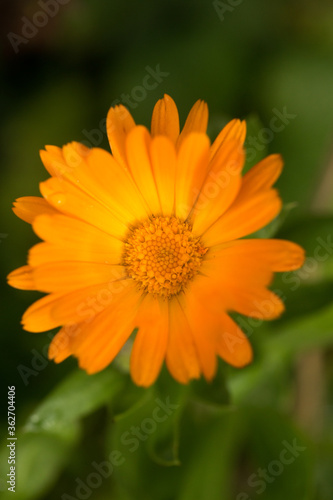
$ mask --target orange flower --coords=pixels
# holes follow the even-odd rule
[[[78,358],[80,367],[91,373],[99,372],[112,361],[129,338],[134,329],[138,329],[131,354],[131,375],[137,385],[148,386],[154,382],[164,361],[175,379],[183,384],[202,375],[209,381],[216,372],[217,355],[235,367],[242,367],[252,361],[252,350],[247,338],[227,313],[232,310],[254,318],[275,319],[284,311],[282,300],[267,288],[275,272],[295,270],[302,265],[305,256],[301,247],[288,241],[264,239],[239,239],[260,229],[277,216],[281,208],[281,201],[276,190],[272,188],[282,169],[282,161],[279,155],[268,156],[242,177],[241,173],[244,162],[245,123],[235,119],[228,123],[211,145],[207,135],[208,109],[204,101],[198,101],[192,108],[180,134],[178,112],[174,102],[167,94],[154,108],[150,133],[145,127],[136,124],[127,109],[120,105],[110,109],[107,119],[107,128],[112,154],[98,148],[91,149],[74,142],[62,147],[47,146],[40,156],[51,177],[40,185],[42,197],[26,197],[16,200],[14,213],[31,224],[35,232],[44,241],[30,249],[28,264],[9,274],[9,283],[16,288],[42,291],[48,294],[33,304],[23,315],[23,327],[30,332],[39,332],[63,326],[50,344],[49,357],[59,363],[72,354]]]

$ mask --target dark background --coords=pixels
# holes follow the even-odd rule
[[[274,324],[258,328],[252,338],[257,354],[254,365],[240,374],[229,370],[224,375],[232,403],[250,408],[239,417],[240,429],[245,429],[247,420],[253,422],[253,436],[249,431],[239,445],[238,431],[220,461],[212,439],[201,430],[206,453],[193,449],[193,460],[185,459],[183,469],[170,478],[170,484],[181,485],[177,495],[163,491],[136,493],[135,498],[235,498],[243,492],[256,498],[255,488],[247,485],[247,478],[261,465],[266,465],[280,454],[282,440],[301,432],[309,454],[269,484],[260,498],[292,498],[326,500],[333,498],[332,471],[333,430],[332,425],[332,318],[333,265],[330,250],[324,263],[313,258],[320,237],[327,242],[332,233],[333,127],[333,6],[331,1],[298,0],[231,0],[224,2],[173,0],[132,2],[119,0],[62,0],[63,5],[53,2],[2,0],[1,7],[1,196],[0,252],[1,256],[2,361],[0,370],[5,402],[7,385],[15,385],[18,427],[22,428],[29,415],[61,380],[77,367],[74,359],[57,366],[45,359],[50,335],[25,333],[20,326],[21,315],[39,294],[9,289],[4,277],[15,268],[24,265],[28,249],[37,241],[29,226],[15,217],[11,210],[12,201],[21,196],[38,195],[38,183],[48,177],[37,153],[46,144],[62,145],[73,140],[88,142],[90,146],[108,147],[103,121],[110,105],[130,99],[129,109],[137,122],[149,126],[152,109],[156,101],[166,92],[175,99],[183,122],[191,106],[199,98],[206,100],[210,111],[209,135],[213,138],[225,123],[234,117],[245,118],[248,123],[248,163],[254,163],[267,153],[282,153],[286,167],[277,185],[287,206],[279,223],[278,235],[303,244],[312,260],[299,278],[300,286],[295,293],[289,283],[277,282],[286,296],[287,314]],[[74,495],[75,477],[86,474],[85,464],[104,446],[108,415],[101,409],[87,418],[71,456],[71,466],[62,458],[55,462],[39,485],[34,467],[25,472],[31,481],[18,495],[16,499],[59,498],[64,491]],[[22,445],[22,470],[31,463],[39,448],[34,445],[37,439]],[[154,89],[142,89],[146,75],[158,67],[163,74]],[[155,466],[146,460],[144,472],[153,489],[157,481]],[[207,462],[224,479],[220,491],[205,468]],[[123,486],[114,490],[114,499],[134,498],[126,489],[126,480]],[[98,500],[109,498],[109,486],[104,485],[93,493]],[[271,119],[282,114],[285,118],[280,130],[275,132]],[[202,475],[202,497],[190,479]],[[276,432],[282,437],[270,446],[269,437]],[[44,434],[41,450],[50,447]],[[2,430],[6,436],[5,404]],[[128,460],[128,471],[138,466]],[[297,490],[290,488],[290,480],[295,482]]]

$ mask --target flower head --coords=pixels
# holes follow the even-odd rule
[[[180,133],[177,106],[168,95],[157,102],[153,112],[151,130],[136,124],[127,109],[121,105],[110,109],[107,119],[107,130],[112,153],[73,142],[63,147],[47,146],[41,153],[41,158],[51,177],[40,185],[41,197],[23,197],[15,202],[14,213],[32,225],[35,232],[43,241],[30,250],[27,265],[9,274],[9,283],[16,288],[41,291],[48,294],[29,307],[23,317],[23,327],[30,332],[40,332],[62,326],[50,344],[49,357],[59,363],[72,354],[78,358],[80,366],[89,373],[100,371],[114,359],[133,332],[137,328],[131,355],[131,374],[135,384],[147,386],[154,382],[164,361],[175,379],[183,384],[203,374],[208,381],[216,374],[217,355],[233,366],[242,367],[252,360],[252,351],[248,339],[228,313],[234,311],[250,317],[269,320],[279,317],[284,308],[280,298],[268,289],[274,273],[297,269],[303,264],[304,252],[297,244],[282,240],[242,238],[260,229],[277,216],[281,208],[281,201],[277,192],[272,186],[281,173],[282,161],[279,155],[267,156],[242,177],[246,123],[235,119],[226,125],[211,145],[207,135],[208,109],[204,101],[198,101],[191,110]]]

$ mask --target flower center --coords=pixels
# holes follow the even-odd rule
[[[182,291],[199,270],[203,257],[208,249],[203,247],[199,238],[193,237],[191,225],[172,216],[171,217],[153,217],[132,229],[126,241],[123,256],[123,263],[126,268],[129,277],[138,282],[140,288],[149,293],[167,298]]]

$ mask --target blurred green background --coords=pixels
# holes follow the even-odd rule
[[[4,499],[12,497],[6,486],[8,467],[6,400],[7,386],[16,385],[17,447],[17,500],[59,499],[228,500],[277,499],[331,500],[333,496],[333,299],[332,233],[333,229],[333,6],[330,0],[277,0],[177,1],[65,0],[33,1],[1,0],[1,160],[2,166],[0,243],[2,275],[1,381],[2,386],[0,490]],[[38,183],[48,177],[37,154],[45,144],[62,145],[73,140],[108,148],[103,121],[111,104],[126,101],[136,121],[149,126],[154,103],[168,92],[178,105],[182,122],[197,98],[207,100],[210,111],[209,132],[212,139],[228,120],[237,116],[248,120],[248,168],[268,153],[282,153],[286,166],[277,186],[286,205],[280,217],[260,234],[291,239],[305,246],[308,258],[302,271],[278,276],[273,286],[285,299],[287,311],[280,320],[263,325],[238,317],[255,348],[255,363],[241,372],[221,364],[216,381],[211,386],[199,381],[182,388],[163,373],[154,387],[146,391],[132,386],[122,360],[92,378],[79,371],[74,359],[57,366],[45,358],[51,335],[22,332],[19,319],[38,294],[9,289],[4,278],[13,269],[24,264],[28,250],[37,240],[29,226],[15,217],[10,208],[15,197],[38,194]],[[168,401],[177,408],[164,407]],[[153,71],[155,78],[146,79]]]

